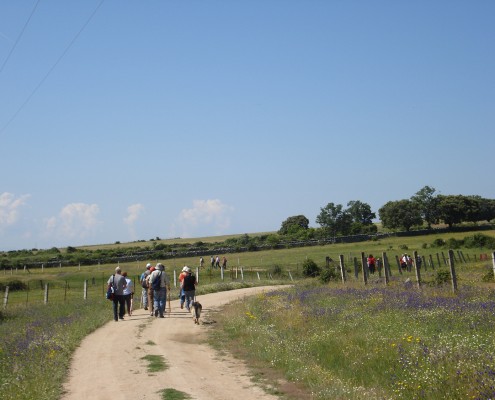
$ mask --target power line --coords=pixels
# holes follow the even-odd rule
[[[34,6],[25,24],[17,38],[9,53],[0,68],[0,74],[1,74],[4,68],[14,51],[17,46],[17,45],[24,33],[40,1],[41,0],[38,0]]]
[[[72,46],[89,23],[92,19],[105,0],[101,0],[100,2],[89,17],[84,24],[71,41],[56,61],[41,80],[38,84],[32,91],[26,99],[20,106],[13,115],[7,122],[0,130],[0,134],[2,134],[17,116],[21,111],[29,102],[34,95],[42,85],[51,73],[56,67]]]

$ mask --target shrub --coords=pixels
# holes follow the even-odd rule
[[[340,278],[339,277],[335,269],[336,268],[332,266],[330,267],[325,267],[321,272],[320,276],[320,280],[324,283],[328,283],[331,281],[336,281]]]
[[[320,275],[321,270],[318,266],[313,260],[308,258],[309,259],[305,260],[302,266],[302,272],[305,277],[315,277]]]
[[[397,246],[400,248],[398,249],[408,250],[408,246],[404,244],[402,245]]]
[[[464,245],[468,248],[495,248],[495,238],[490,237],[483,234],[475,234],[475,235],[467,237],[464,238]]]
[[[445,270],[438,270],[434,280],[434,284],[437,286],[441,286],[445,284],[450,281],[450,272]]]
[[[449,249],[458,249],[462,246],[463,242],[463,241],[455,239],[456,238],[451,238],[447,240],[446,245]]]
[[[6,286],[9,286],[9,291],[20,291],[25,290],[27,289],[27,285],[23,282],[18,280],[14,280],[6,283],[0,283],[0,291],[5,291]]]
[[[422,245],[422,249],[427,249],[428,248],[428,244],[427,243],[423,243]]]
[[[273,276],[281,276],[283,271],[282,270],[281,266],[277,265],[274,265],[270,268],[269,273]]]
[[[436,239],[435,239],[432,245],[434,247],[442,247],[446,245],[444,244],[446,244],[444,240],[440,238]]]
[[[495,277],[494,273],[493,268],[489,267],[489,268],[486,273],[482,276],[482,281],[485,282],[493,282],[495,281]]]

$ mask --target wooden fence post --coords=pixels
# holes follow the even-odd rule
[[[493,266],[494,278],[495,276],[495,252],[492,252],[492,262]]]
[[[88,290],[88,280],[84,280],[84,300],[87,300]]]
[[[427,271],[427,265],[426,261],[425,256],[423,256],[421,257],[422,261],[422,265],[424,265],[424,270]]]
[[[244,281],[244,275],[243,268],[241,265],[240,268],[241,280]],[[290,272],[289,270],[289,274],[290,276]]]
[[[199,279],[200,277],[199,273],[200,271],[199,267],[196,267],[196,280],[199,285],[200,281]]]
[[[438,265],[439,269],[441,267],[440,256],[439,258],[439,253],[436,253]]]
[[[9,286],[6,286],[5,289],[5,291],[3,303],[3,308],[5,309],[7,307],[9,294]]]
[[[444,253],[443,251],[441,252],[444,263],[444,265],[447,265],[447,261]]]
[[[434,271],[435,269],[435,268],[432,255],[430,253],[429,257],[429,261],[431,266]]]
[[[49,286],[49,284],[47,283],[45,284],[44,295],[44,304],[47,304],[48,302]]]
[[[454,260],[454,254],[453,250],[449,250],[449,259],[450,269],[452,284],[452,289],[455,294],[457,290],[457,280],[455,271]]]
[[[398,255],[395,255],[396,263],[398,267],[399,273],[401,275],[403,275],[402,266],[401,268],[401,263],[400,259]]]
[[[358,279],[359,272],[359,268],[357,260],[357,257],[355,257],[353,258],[354,268],[354,274],[356,279]]]
[[[343,283],[345,284],[346,280],[346,273],[344,263],[344,255],[339,255],[340,265],[341,274],[342,282]]]
[[[414,251],[413,254],[413,264],[415,268],[416,275],[416,279],[418,288],[421,288],[421,278],[420,269],[417,263],[417,251]]]
[[[385,252],[382,252],[382,261],[384,269],[385,282],[388,286],[389,282],[389,271],[387,265],[388,263],[386,257],[387,257]]]
[[[361,252],[361,260],[362,264],[363,280],[365,285],[366,285],[368,281],[367,270],[367,264],[365,254],[364,252]]]

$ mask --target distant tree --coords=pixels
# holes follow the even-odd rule
[[[466,197],[462,195],[438,195],[439,203],[439,209],[440,211],[439,216],[441,220],[451,228],[454,224],[458,224],[466,220],[467,215],[466,210],[467,204]]]
[[[346,235],[350,233],[352,224],[352,217],[348,211],[343,209],[343,206],[340,204],[328,203],[326,207],[319,209],[321,210],[320,214],[316,218],[316,223],[318,224],[325,230],[334,236],[338,235],[336,234]]]
[[[435,188],[427,186],[422,187],[415,195],[411,197],[411,200],[419,206],[422,219],[427,223],[428,229],[431,229],[431,225],[438,223],[439,217],[439,200],[435,193]]]
[[[369,204],[358,201],[349,201],[347,204],[348,208],[347,210],[352,218],[353,222],[357,222],[363,225],[372,225],[373,221],[376,217],[375,213],[371,211],[371,208]]]
[[[294,233],[302,229],[307,230],[309,227],[309,220],[303,215],[293,216],[288,218],[282,222],[282,226],[278,232],[281,235],[285,235],[290,233]]]
[[[479,221],[485,221],[489,222],[495,219],[495,200],[493,199],[480,198],[480,212]]]
[[[413,225],[421,225],[422,221],[420,209],[417,203],[411,201],[406,199],[407,200],[390,201],[380,208],[378,212],[383,226],[393,230],[402,229],[409,231]]]

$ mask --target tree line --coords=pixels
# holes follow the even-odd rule
[[[413,229],[421,229],[426,225],[427,229],[431,229],[432,225],[444,223],[450,228],[457,224],[468,223],[489,222],[495,218],[495,200],[483,198],[476,195],[442,195],[436,193],[436,189],[429,186],[425,186],[408,199],[387,202],[377,211],[383,228],[393,231],[409,231]],[[374,221],[376,217],[369,204],[359,201],[349,201],[346,208],[341,204],[329,203],[320,209],[315,222],[321,227],[314,229],[309,228],[309,220],[303,215],[292,216],[283,221],[278,234],[283,235],[303,237],[341,236],[376,233],[378,229]]]

